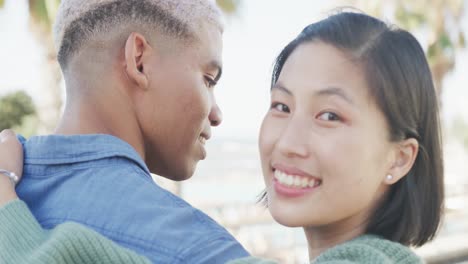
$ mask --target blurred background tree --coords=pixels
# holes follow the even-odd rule
[[[14,128],[17,132],[22,133],[27,132],[29,127],[24,128],[23,125],[27,123],[27,118],[33,116],[36,111],[32,100],[30,96],[23,91],[17,91],[0,97],[0,131],[4,129],[10,128]]]
[[[52,131],[59,117],[62,106],[62,93],[60,85],[61,79],[61,74],[60,69],[56,60],[55,50],[53,42],[52,31],[52,26],[60,0],[28,0],[30,20],[30,27],[32,32],[46,52],[46,61],[45,68],[48,75],[48,82],[43,92],[43,97],[47,99],[45,105],[38,105],[37,117],[38,119],[37,129],[40,131],[34,131],[46,133]],[[0,0],[0,9],[4,6],[6,0]]]
[[[239,12],[240,7],[242,3],[242,0],[216,0],[216,2],[221,9],[222,9],[225,14],[230,16],[238,14]]]

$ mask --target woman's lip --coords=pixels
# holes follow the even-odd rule
[[[300,188],[289,187],[284,185],[280,183],[277,179],[273,178],[273,186],[276,193],[282,196],[288,197],[290,198],[299,197],[304,195],[313,191],[321,185],[319,185],[314,187]]]
[[[299,169],[294,167],[288,166],[281,164],[277,163],[272,165],[273,170],[278,170],[285,173],[289,175],[295,175],[305,177],[310,177],[315,179],[316,180],[321,180],[321,179],[310,174]]]

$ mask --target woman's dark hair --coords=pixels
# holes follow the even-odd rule
[[[443,178],[443,161],[437,97],[430,71],[424,52],[416,39],[407,31],[390,27],[382,21],[361,13],[341,12],[321,21],[308,26],[291,42],[285,47],[277,58],[273,69],[272,86],[276,83],[284,65],[291,53],[301,44],[316,41],[331,45],[347,54],[364,69],[371,95],[385,116],[390,132],[390,141],[395,142],[414,137],[419,143],[419,151],[413,166],[407,175],[394,184],[369,219],[366,233],[379,235],[387,239],[407,245],[420,246],[429,241],[434,237],[439,227],[443,208],[444,191]]]

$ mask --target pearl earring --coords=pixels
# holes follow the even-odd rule
[[[386,176],[387,181],[389,181],[393,180],[393,176],[389,174]]]

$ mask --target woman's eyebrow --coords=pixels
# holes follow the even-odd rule
[[[315,95],[320,97],[321,96],[337,96],[343,99],[349,103],[354,105],[355,104],[353,100],[346,94],[342,88],[336,87],[326,87],[326,88],[319,90],[315,92]]]
[[[271,90],[272,90],[272,91],[276,89],[285,93],[289,95],[293,95],[292,91],[291,91],[282,85],[278,83],[274,85]]]

